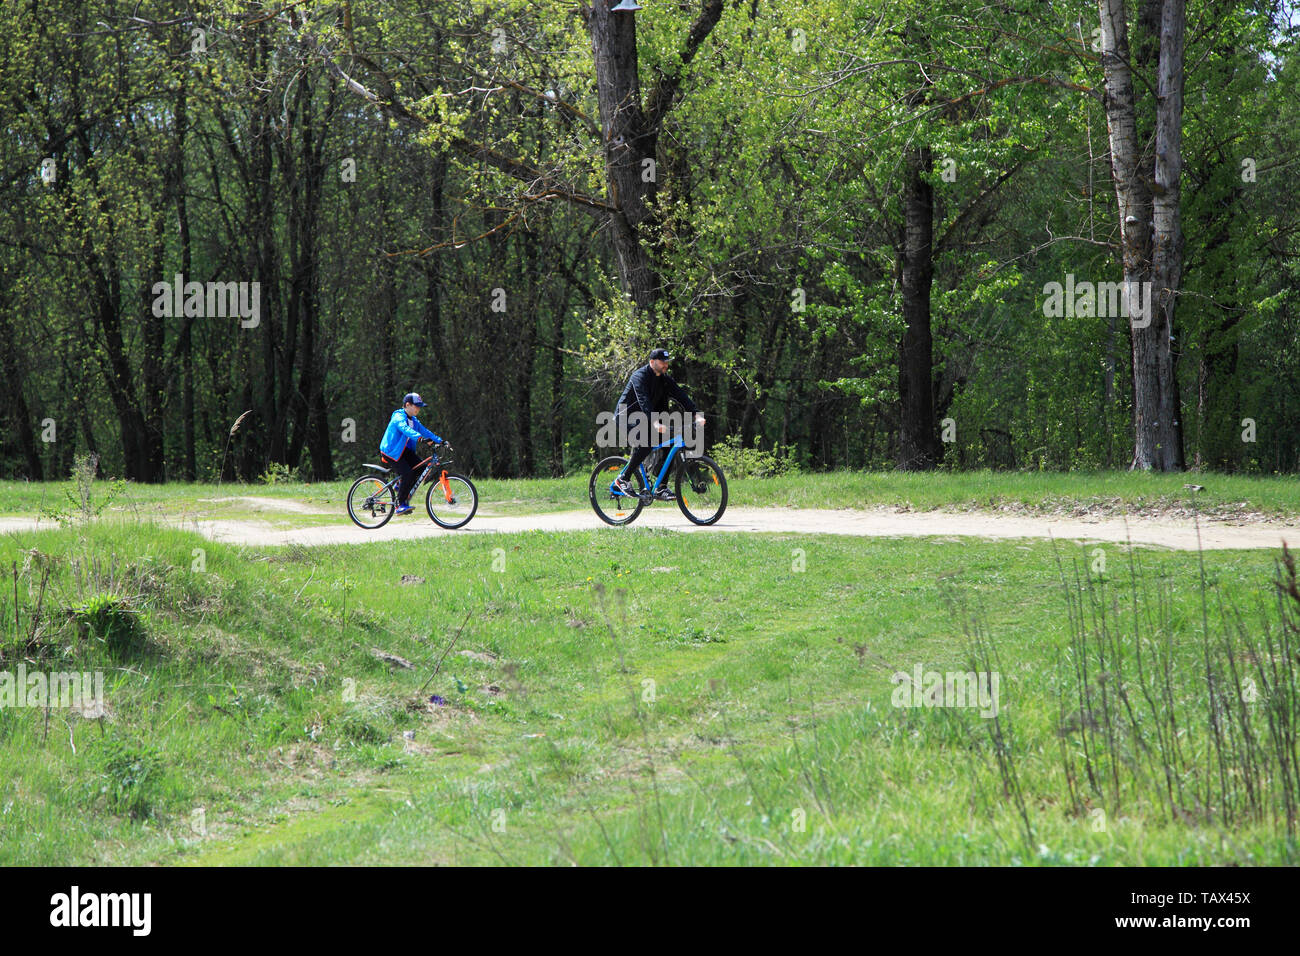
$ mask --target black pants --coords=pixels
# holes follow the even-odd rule
[[[636,474],[638,466],[648,457],[653,450],[653,446],[633,446],[628,463],[622,473],[630,482],[634,481],[633,476]],[[651,485],[653,485],[653,476],[649,476]]]
[[[406,505],[413,485],[417,476],[415,468],[422,460],[412,448],[407,447],[399,459],[393,459],[381,453],[381,460],[385,465],[394,469],[400,476],[397,492],[398,501],[400,505]]]
[[[653,436],[650,444],[642,446],[631,445],[629,461],[620,475],[627,478],[629,482],[633,482],[637,469],[652,452],[657,441]],[[625,407],[620,407],[617,414],[619,415],[624,428],[628,427],[626,423],[629,413]],[[652,475],[650,485],[654,484]],[[658,438],[664,438],[660,434]]]

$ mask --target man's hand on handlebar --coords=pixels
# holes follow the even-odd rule
[[[661,422],[657,421],[653,423],[655,428],[658,433],[662,434],[666,432],[666,426]],[[705,418],[702,413],[696,412],[694,421],[698,425],[703,425],[705,422]]]

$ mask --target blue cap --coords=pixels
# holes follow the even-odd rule
[[[403,405],[410,403],[418,407],[425,407],[427,403],[423,401],[419,394],[414,392],[405,394],[403,401]]]

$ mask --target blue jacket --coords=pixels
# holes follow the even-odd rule
[[[419,438],[424,437],[436,442],[442,442],[441,438],[405,412],[404,408],[398,408],[392,413],[380,446],[380,451],[392,459],[399,459],[408,447],[414,449]]]

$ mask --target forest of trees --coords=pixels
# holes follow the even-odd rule
[[[101,472],[139,481],[249,479],[286,468],[309,480],[330,479],[373,457],[385,419],[410,389],[430,402],[423,421],[456,444],[458,461],[481,476],[556,475],[590,466],[598,412],[610,408],[626,375],[659,343],[678,354],[673,371],[709,415],[710,439],[772,449],[800,468],[1190,468],[1300,472],[1300,11],[1285,0],[1100,0],[1090,5],[1038,0],[644,0],[638,13],[611,11],[609,1],[266,0],[5,0],[0,21],[0,477],[63,478],[79,453],[97,453]]]

